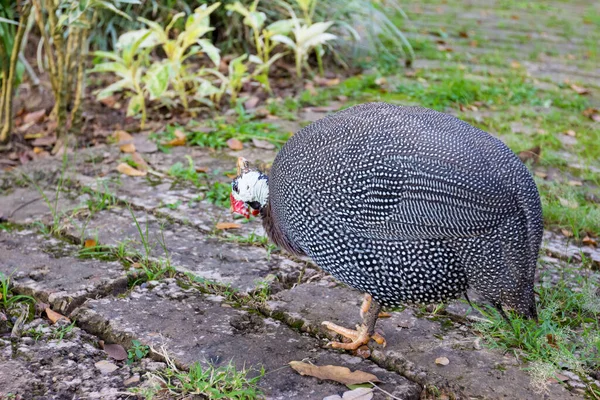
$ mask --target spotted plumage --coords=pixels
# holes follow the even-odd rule
[[[266,230],[275,242],[290,251],[307,254],[323,269],[344,283],[369,294],[382,305],[393,306],[408,302],[426,303],[443,301],[461,296],[469,288],[475,289],[494,304],[508,306],[529,317],[536,316],[533,288],[534,273],[542,235],[541,206],[536,186],[526,167],[502,142],[488,134],[452,116],[419,107],[402,107],[381,103],[370,103],[349,108],[314,123],[297,132],[285,145],[274,161],[268,181],[268,192],[249,200],[259,201]]]

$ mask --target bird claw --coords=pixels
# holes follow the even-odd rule
[[[384,346],[386,345],[386,341],[380,334],[376,333],[369,335],[368,329],[365,324],[357,325],[357,330],[354,330],[340,326],[328,321],[321,322],[328,329],[352,341],[349,343],[345,343],[332,341],[328,343],[329,347],[348,350],[356,350],[361,346],[367,344],[372,339],[377,343]]]

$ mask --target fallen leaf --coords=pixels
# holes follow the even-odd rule
[[[590,246],[592,246],[596,247],[597,245],[597,241],[594,239],[586,235],[582,240],[583,244]]]
[[[107,96],[109,97],[105,97],[99,100],[101,103],[110,108],[113,108],[117,102],[117,98],[114,96]]]
[[[554,375],[556,379],[563,382],[567,382],[570,378],[564,375],[558,373]]]
[[[141,269],[143,267],[141,263],[136,262],[132,264],[131,263],[131,268],[137,269]]]
[[[540,171],[536,171],[534,172],[535,176],[539,177],[543,179],[547,178],[548,174],[546,172]]]
[[[569,136],[574,137],[576,136],[576,132],[573,130],[568,130],[564,133]]]
[[[578,202],[574,201],[575,200],[570,200],[560,197],[558,199],[560,204],[564,207],[566,207],[572,209],[577,209],[579,206]]]
[[[148,171],[149,167],[145,160],[143,159],[139,153],[135,152],[130,155],[137,166],[137,169],[143,172],[144,172]]]
[[[436,364],[444,366],[448,365],[450,361],[449,360],[447,357],[438,357],[440,358],[436,358],[435,361]]]
[[[23,123],[26,124],[33,123],[37,123],[41,122],[44,118],[46,113],[44,109],[26,114],[23,119]]]
[[[260,100],[259,97],[255,96],[251,96],[244,104],[244,108],[247,110],[256,108]]]
[[[374,388],[361,387],[348,391],[344,392],[343,397],[342,395],[342,400],[370,400],[373,398],[373,394]]]
[[[184,146],[186,143],[186,137],[185,133],[178,129],[177,128],[174,132],[175,138],[165,143],[165,145],[172,146]]]
[[[293,361],[289,363],[291,368],[302,375],[312,376],[324,380],[330,380],[347,385],[364,383],[369,382],[379,382],[379,379],[375,375],[365,372],[359,370],[353,371],[346,367],[336,366],[331,365],[319,366],[309,364],[297,361]]]
[[[592,108],[588,108],[582,112],[583,115],[597,122],[600,122],[600,112],[598,109]]]
[[[329,87],[337,85],[341,82],[339,78],[328,79],[326,78],[322,78],[318,76],[314,78],[314,81],[317,85],[322,86]]]
[[[127,353],[123,347],[124,346],[122,346],[118,344],[105,344],[104,346],[104,350],[109,356],[110,357],[118,361],[121,361],[126,359],[127,357]]]
[[[513,69],[517,69],[521,68],[521,64],[519,62],[515,61],[511,61],[510,66]]]
[[[582,186],[583,184],[583,182],[574,180],[569,180],[568,183],[568,185],[573,186]]]
[[[460,31],[459,33],[459,37],[463,38],[467,38],[469,37],[469,33],[466,31]]]
[[[135,146],[133,143],[133,137],[127,132],[123,130],[117,130],[113,133],[113,137],[116,139],[117,143],[120,147],[120,151],[124,153],[131,153],[135,152]]]
[[[221,222],[216,224],[216,229],[225,230],[232,229],[236,229],[241,228],[241,225],[236,223],[225,222]]]
[[[147,173],[147,171],[141,171],[136,169],[125,163],[121,163],[116,167],[119,172],[124,174],[128,176],[145,176]]]
[[[569,237],[573,237],[573,233],[570,231],[565,229],[561,229],[561,233],[566,237],[571,238]]]
[[[518,156],[521,160],[523,162],[532,161],[534,164],[538,162],[541,154],[541,148],[540,146],[536,146],[536,147],[522,151],[518,154]]]
[[[207,173],[208,171],[208,167],[202,167],[196,166],[195,169],[196,172],[201,173]]]
[[[510,18],[514,20],[518,20],[520,19],[519,15],[515,14],[511,15]]]
[[[589,90],[583,87],[579,86],[575,84],[571,84],[570,87],[577,93],[581,95],[584,95],[589,93]]]
[[[254,146],[258,148],[272,150],[270,149],[275,149],[275,145],[266,140],[252,138],[252,142]]]
[[[226,141],[227,145],[230,149],[237,151],[243,149],[243,143],[239,140],[234,138],[232,138]]]
[[[31,142],[31,145],[37,147],[42,147],[51,146],[55,144],[57,139],[56,135],[52,134],[51,135],[40,137]]]
[[[547,341],[548,343],[551,347],[558,348],[556,341],[556,339],[554,335],[549,333],[549,334],[546,335]]]
[[[357,349],[354,352],[355,355],[360,357],[364,359],[368,359],[371,355],[371,352],[368,346],[366,345],[362,345],[364,346],[361,346]]]
[[[46,314],[48,318],[52,323],[53,324],[55,324],[58,320],[63,319],[70,323],[70,319],[63,315],[50,309],[48,306],[45,310]]]
[[[97,241],[94,239],[86,239],[84,242],[84,248],[92,248],[97,246]]]

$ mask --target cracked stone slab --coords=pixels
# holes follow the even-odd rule
[[[483,348],[479,343],[481,339],[470,332],[467,327],[446,319],[435,320],[418,317],[413,309],[408,308],[401,312],[392,312],[391,318],[379,319],[376,329],[382,332],[387,342],[387,347],[373,346],[371,359],[383,367],[395,370],[424,386],[433,385],[461,396],[491,399],[509,398],[530,399],[540,398],[531,385],[529,377],[515,358]],[[302,326],[302,330],[319,336],[332,338],[331,333],[322,327],[321,322],[325,320],[347,327],[353,327],[360,322],[359,309],[362,297],[357,291],[341,286],[306,283],[276,294],[266,307],[274,318],[285,321],[289,324]],[[546,399],[578,398],[557,384],[551,384]],[[450,363],[445,366],[436,365],[435,359],[439,357],[447,357]],[[314,306],[317,301],[320,307]]]
[[[25,225],[33,223],[38,221],[47,224],[52,224],[53,214],[44,197],[45,195],[58,216],[68,214],[80,206],[80,201],[69,196],[65,193],[59,193],[58,199],[56,199],[56,191],[43,190],[44,196],[34,186],[28,187],[19,187],[7,194],[0,197],[0,215],[8,221],[16,224]]]
[[[584,246],[586,245],[577,246],[567,240],[562,236],[550,231],[545,231],[543,238],[542,249],[551,255],[559,258],[565,260],[571,259],[575,261],[582,261],[582,255],[588,258],[594,268],[600,271],[600,249],[592,246]]]
[[[373,373],[382,381],[381,387],[401,399],[418,399],[421,391],[418,385],[395,373],[387,371],[367,360],[321,348],[322,342],[297,332],[280,322],[247,310],[232,308],[223,302],[223,297],[201,294],[192,288],[182,289],[173,278],[160,283],[151,281],[146,287],[138,287],[126,298],[107,298],[89,301],[73,313],[81,327],[105,339],[128,347],[134,338],[158,350],[162,345],[181,367],[197,362],[204,364],[225,365],[232,360],[238,368],[266,368],[266,373],[259,385],[268,399],[319,399],[344,392],[347,388],[342,385],[327,381],[320,382],[314,378],[300,376],[287,365],[291,361],[309,360],[316,365],[336,365]],[[384,394],[376,392],[375,398],[384,399]]]
[[[109,293],[118,293],[127,289],[127,278],[123,269],[119,263],[79,259],[72,255],[77,252],[77,247],[65,243],[51,237],[45,237],[26,230],[22,231],[4,232],[0,230],[0,271],[7,275],[12,275],[12,279],[16,292],[34,296],[39,300],[50,304],[54,310],[66,314],[86,299]]]
[[[151,258],[167,257],[175,268],[181,272],[190,272],[199,277],[224,285],[228,285],[242,292],[248,292],[254,290],[259,282],[263,282],[270,276],[276,276],[279,283],[292,285],[298,279],[304,266],[282,256],[269,254],[265,248],[254,246],[241,246],[227,242],[216,237],[207,237],[194,228],[176,223],[165,222],[154,216],[140,211],[132,211],[144,235],[148,231],[147,241]],[[145,248],[142,242],[138,228],[129,210],[117,207],[98,212],[92,218],[81,220],[71,220],[66,233],[79,239],[94,238],[99,244],[117,246],[125,241],[127,249],[135,249],[141,254],[145,254]]]

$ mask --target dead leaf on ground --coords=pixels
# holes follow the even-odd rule
[[[541,146],[537,146],[530,149],[525,150],[520,152],[518,155],[522,162],[532,161],[534,164],[538,162],[540,158],[541,152]]]
[[[243,149],[243,144],[240,140],[233,138],[232,138],[226,141],[228,147],[233,150],[238,151]]]
[[[329,87],[337,85],[341,82],[339,78],[327,79],[318,76],[314,78],[314,82],[318,85],[323,87]]]
[[[137,169],[143,172],[144,172],[148,171],[149,167],[149,166],[139,153],[135,152],[131,154],[132,158],[132,160],[136,163],[137,167]]]
[[[574,137],[576,136],[576,132],[573,130],[568,130],[564,133],[569,136]]]
[[[517,61],[511,61],[510,66],[513,69],[517,69],[521,68],[521,64]]]
[[[31,112],[25,115],[23,119],[23,123],[26,124],[33,123],[37,123],[41,122],[44,118],[46,113],[44,109],[33,112]]]
[[[131,153],[135,152],[135,146],[133,143],[133,137],[127,132],[123,130],[117,130],[113,133],[113,137],[116,139],[117,143],[120,147],[120,151],[124,153]]]
[[[247,110],[256,108],[256,107],[260,101],[260,98],[256,96],[252,96],[247,100],[246,100],[244,104],[244,108]]]
[[[592,246],[596,247],[597,245],[597,241],[594,239],[586,235],[582,240],[583,244],[590,246]]]
[[[117,102],[117,98],[114,96],[107,96],[109,97],[105,97],[99,100],[101,103],[110,108],[114,108]]]
[[[324,380],[330,380],[347,385],[357,384],[371,382],[379,382],[379,379],[375,375],[365,372],[359,370],[353,371],[346,367],[336,366],[331,365],[319,366],[297,361],[293,361],[289,363],[291,368],[302,375],[312,376]]]
[[[469,32],[465,31],[460,31],[459,33],[459,37],[464,38],[468,38],[469,36]]]
[[[232,229],[236,229],[241,228],[241,225],[236,223],[226,222],[221,222],[216,224],[216,229],[225,230]]]
[[[565,237],[569,237],[567,238],[573,237],[573,233],[570,231],[566,229],[561,229],[561,232]]]
[[[568,183],[569,186],[582,186],[583,184],[583,182],[575,180],[569,180]]]
[[[207,173],[208,171],[208,167],[204,167],[196,166],[195,169],[196,172],[201,173]]]
[[[55,324],[58,320],[63,319],[70,323],[70,319],[63,315],[50,309],[48,306],[45,310],[46,314],[48,318],[52,323],[53,324]]]
[[[178,129],[177,128],[174,132],[175,138],[165,143],[165,145],[172,146],[184,146],[186,143],[186,137],[185,133]]]
[[[598,109],[592,108],[588,108],[582,112],[583,115],[593,120],[593,121],[600,122],[600,112]]]
[[[129,165],[125,163],[121,163],[116,167],[119,172],[124,174],[128,176],[145,176],[147,173],[147,171],[141,171],[132,167]]]
[[[589,90],[586,88],[579,86],[575,84],[571,84],[570,87],[577,93],[581,95],[589,94]]]
[[[84,242],[84,248],[92,248],[97,246],[97,241],[94,239],[86,239]]]
[[[122,346],[118,344],[105,344],[104,346],[104,350],[109,356],[110,357],[118,361],[121,361],[127,359],[127,353],[123,347],[124,346]]]
[[[540,171],[535,171],[534,174],[536,176],[543,179],[546,179],[548,175],[546,172]]]
[[[29,143],[33,146],[36,147],[46,147],[51,146],[55,144],[57,140],[57,138],[55,134],[49,134],[51,135],[36,138],[33,142]]]
[[[435,359],[435,363],[439,365],[445,366],[449,364],[450,362],[448,358],[446,357],[440,357]]]
[[[546,336],[548,344],[552,347],[557,348],[558,348],[555,335],[551,334],[547,334]]]

